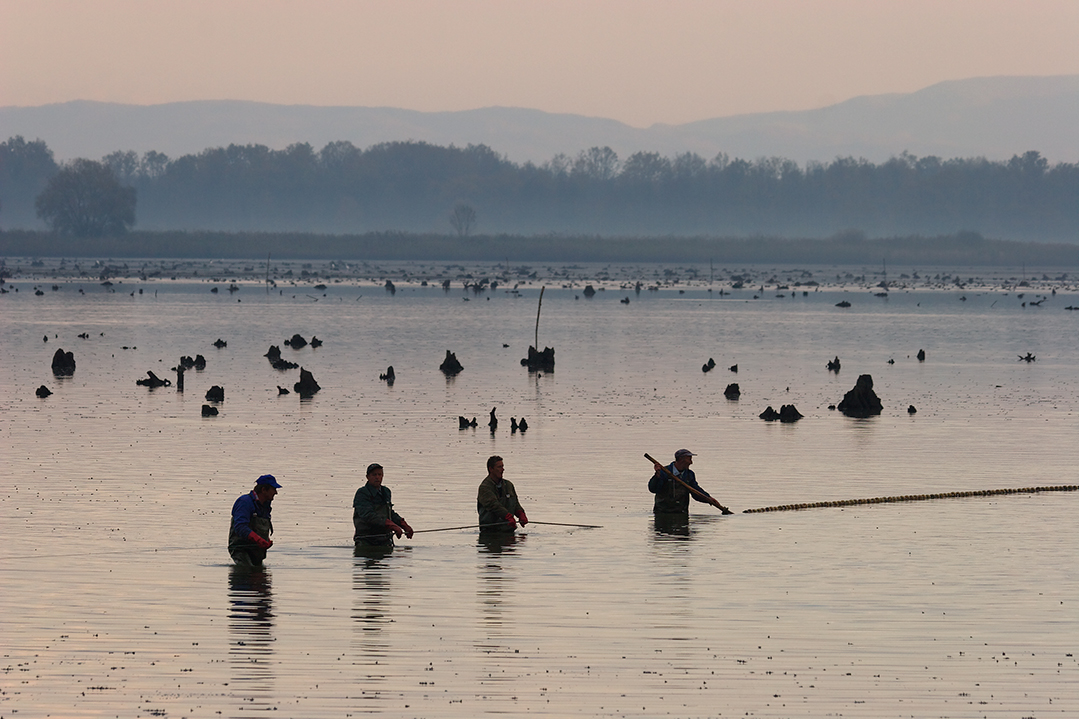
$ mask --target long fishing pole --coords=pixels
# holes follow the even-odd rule
[[[661,468],[662,472],[671,479],[675,480],[696,496],[709,504],[713,503],[721,510],[722,514],[727,515],[734,514],[731,510],[721,504],[711,496],[691,486],[660,463],[647,453],[643,456]]]
[[[506,522],[499,522],[457,526],[451,527],[417,530],[413,530],[413,534],[439,532],[494,527],[502,527],[506,526]],[[530,520],[528,524],[555,526],[561,526],[579,528],[602,528],[602,525],[592,525],[569,523],[534,521]],[[390,532],[377,534],[363,535],[356,537],[361,539],[385,537]]]

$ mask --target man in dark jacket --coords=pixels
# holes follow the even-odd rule
[[[383,486],[384,469],[380,464],[374,463],[368,466],[366,474],[367,483],[358,489],[354,497],[354,543],[363,546],[379,546],[392,547],[394,534],[398,539],[404,534],[410,540],[413,536],[413,529],[393,508],[390,489]]]
[[[720,503],[699,486],[693,471],[689,468],[695,455],[687,449],[678,449],[675,454],[675,461],[666,469],[681,480],[681,483],[669,477],[658,462],[654,464],[655,472],[648,484],[649,491],[656,495],[654,503],[654,514],[679,514],[688,515],[690,495],[698,501],[723,509]]]
[[[514,486],[510,481],[503,479],[504,469],[504,460],[499,456],[490,456],[487,462],[488,473],[478,488],[477,507],[481,531],[515,531],[518,520],[522,526],[527,525],[528,519],[519,502]]]
[[[273,498],[281,487],[273,475],[268,474],[258,477],[254,488],[250,493],[240,496],[233,505],[228,545],[228,550],[237,566],[262,567],[268,549],[274,544],[270,538],[273,532],[271,517],[271,506]]]

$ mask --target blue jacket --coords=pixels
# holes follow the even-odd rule
[[[246,540],[250,532],[254,531],[265,539],[269,539],[272,532],[271,511],[272,500],[264,503],[258,501],[253,491],[239,497],[235,502],[232,509],[232,520],[230,534],[230,538]]]
[[[688,514],[689,508],[689,500],[691,496],[699,502],[708,503],[707,499],[690,492],[686,487],[661,472],[653,475],[648,484],[649,491],[656,495],[654,503],[654,513],[677,513]],[[681,473],[680,477],[683,482],[696,490],[706,497],[711,496],[699,486],[692,470],[688,468]],[[673,461],[666,469],[677,475]]]

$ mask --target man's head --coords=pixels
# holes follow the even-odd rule
[[[675,468],[682,472],[689,467],[693,462],[692,457],[696,455],[687,449],[678,449],[675,454]]]
[[[273,475],[266,474],[259,477],[256,481],[254,490],[256,495],[261,501],[265,501],[274,497],[281,486]]]
[[[504,471],[504,464],[502,456],[493,455],[487,461],[487,466],[489,475],[498,480],[502,479]]]
[[[384,468],[379,463],[372,463],[367,467],[366,476],[368,482],[377,486],[380,486],[384,477]]]

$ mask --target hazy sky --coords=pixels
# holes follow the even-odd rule
[[[980,76],[1079,74],[1079,0],[809,0],[681,1],[588,0],[528,2],[505,0],[390,1],[342,0],[0,0],[0,105],[35,105],[81,99],[147,104],[196,99],[240,99],[292,104],[390,106],[421,110],[456,110],[502,105],[614,118],[636,126],[682,122],[748,112],[818,107],[859,95],[913,91],[943,80]]]

